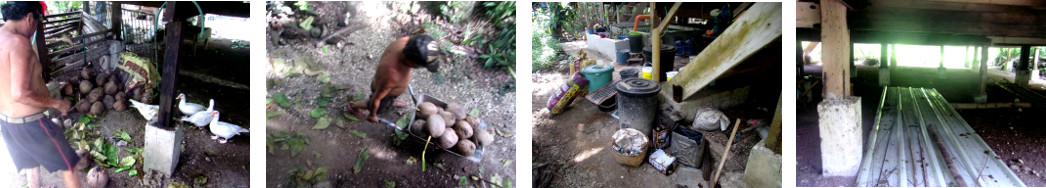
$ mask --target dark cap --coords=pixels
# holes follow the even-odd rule
[[[439,56],[440,56],[438,47],[435,41],[429,35],[416,35],[410,37],[406,45],[403,50],[403,52],[407,59],[417,65],[417,68],[425,68],[431,72],[436,72],[439,66],[440,60]]]

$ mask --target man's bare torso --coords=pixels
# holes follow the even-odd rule
[[[397,96],[405,92],[411,79],[410,71],[411,67],[403,67],[403,61],[407,61],[403,57],[402,49],[405,47],[409,37],[402,37],[387,46],[379,62],[372,84],[373,89],[388,88],[392,89],[387,96]]]
[[[4,31],[0,31],[0,113],[13,117],[17,117],[34,114],[48,109],[45,107],[33,106],[20,103],[15,101],[12,92],[12,82],[21,80],[12,77],[11,67],[12,59],[21,56],[29,58],[30,66],[30,88],[37,93],[48,93],[47,89],[41,76],[42,66],[39,62],[37,56],[30,50],[28,55],[17,55],[14,53],[26,53],[24,49],[32,49],[28,39],[20,35]]]

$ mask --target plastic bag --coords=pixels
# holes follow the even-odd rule
[[[588,81],[579,73],[575,73],[571,79],[566,82],[557,90],[555,92],[549,99],[547,103],[547,107],[553,115],[561,113],[578,97],[576,96],[583,96],[587,91],[586,86],[588,85]]]

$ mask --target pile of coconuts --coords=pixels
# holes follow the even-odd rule
[[[85,68],[80,71],[80,76],[69,77],[67,84],[63,88],[61,93],[65,96],[69,96],[78,101],[71,107],[77,111],[86,114],[99,115],[108,110],[125,111],[129,105],[127,93],[124,92],[123,85],[115,74],[110,74],[102,72],[96,74],[89,68]],[[133,98],[149,104],[150,96],[141,91],[141,87],[134,90]]]
[[[424,138],[431,136],[437,146],[444,149],[452,149],[467,157],[474,155],[477,146],[486,146],[493,142],[494,137],[484,128],[479,128],[480,122],[478,117],[467,114],[465,108],[459,104],[455,103],[449,103],[446,108],[442,108],[430,102],[425,102],[418,105],[418,111],[416,121],[412,122],[410,131],[414,134]]]

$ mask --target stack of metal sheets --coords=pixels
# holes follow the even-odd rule
[[[857,179],[857,186],[931,186],[935,187],[956,186],[1022,187],[1026,186],[935,89],[891,87],[885,88],[879,105],[875,123],[865,143],[865,149]]]

